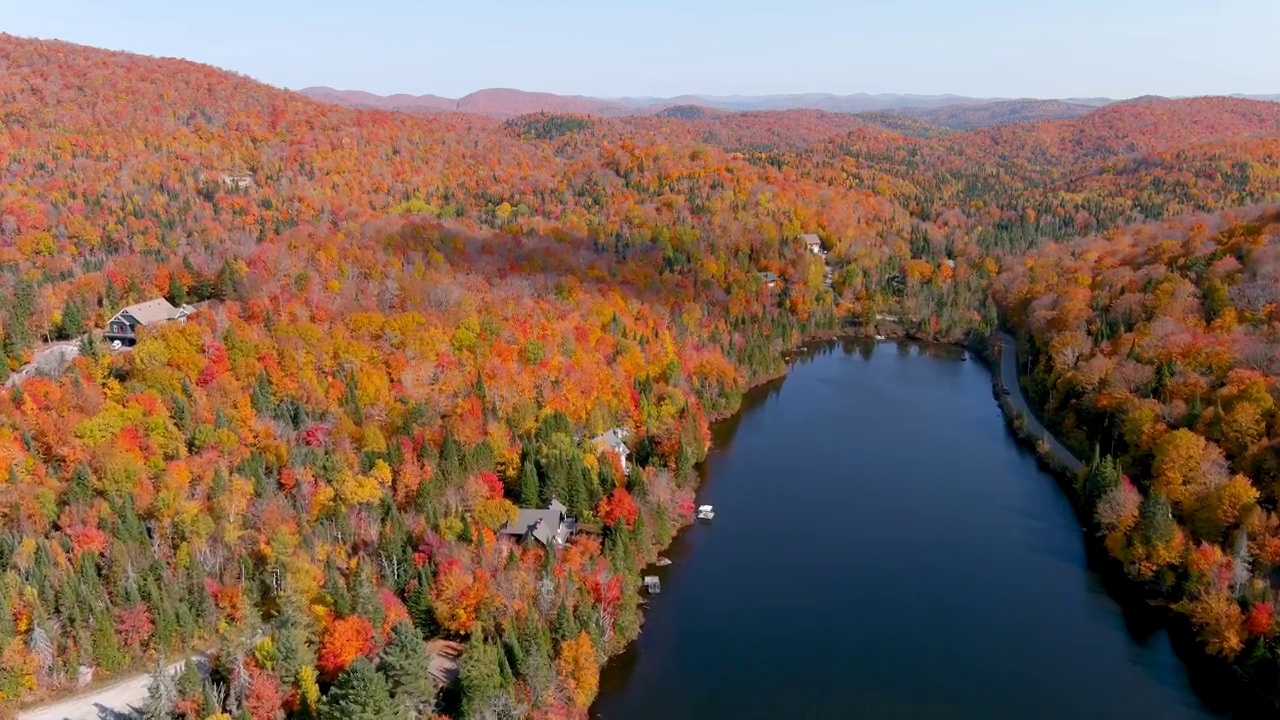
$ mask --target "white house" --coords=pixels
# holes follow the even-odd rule
[[[620,458],[623,474],[629,473],[628,459],[630,452],[623,440],[627,437],[627,431],[622,428],[614,428],[592,439],[591,442],[598,452],[602,453],[607,451],[615,454]]]

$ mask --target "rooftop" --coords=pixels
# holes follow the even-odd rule
[[[598,451],[611,450],[616,452],[626,450],[624,440],[627,435],[626,430],[619,428],[614,428],[592,439],[591,441]]]
[[[515,522],[504,524],[499,530],[499,535],[512,536],[523,538],[527,533],[544,545],[565,542],[573,529],[573,523],[566,518],[567,508],[555,498],[546,509],[524,508],[519,509]]]
[[[191,310],[185,306],[181,309],[175,307],[162,297],[125,307],[119,312],[129,314],[140,324],[144,326],[179,318]]]

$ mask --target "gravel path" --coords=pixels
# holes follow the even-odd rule
[[[135,717],[147,699],[151,673],[138,674],[91,692],[19,713],[16,720],[118,720]],[[167,672],[176,673],[182,670],[185,660],[168,666]],[[203,666],[202,656],[196,656],[195,661]]]

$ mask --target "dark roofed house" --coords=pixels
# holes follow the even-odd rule
[[[515,521],[503,525],[498,532],[499,536],[514,537],[520,542],[525,542],[531,539],[539,542],[545,546],[564,545],[577,529],[576,521],[567,517],[567,508],[554,498],[546,509],[521,508]]]
[[[152,327],[171,321],[183,321],[195,309],[190,306],[175,307],[165,299],[159,298],[129,306],[119,311],[108,323],[104,336],[108,342],[118,342],[126,346],[135,345],[137,337],[137,327]]]
[[[772,288],[776,286],[780,280],[779,276],[772,272],[764,271],[757,274],[766,288]]]
[[[630,452],[624,442],[628,432],[622,428],[614,428],[592,439],[592,443],[598,453],[611,452],[617,455],[621,462],[623,474],[628,473],[628,459]]]

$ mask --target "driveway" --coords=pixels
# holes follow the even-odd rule
[[[147,699],[151,676],[149,672],[131,676],[97,690],[39,707],[32,708],[18,714],[17,720],[119,720],[138,716]],[[166,671],[174,675],[182,670],[185,660],[168,666]],[[198,663],[203,674],[205,669],[203,656],[196,656],[193,660]]]
[[[68,341],[45,346],[35,351],[32,356],[32,360],[10,376],[5,382],[5,386],[13,386],[21,383],[33,376],[40,375],[57,376],[79,353],[79,345],[77,341]]]

